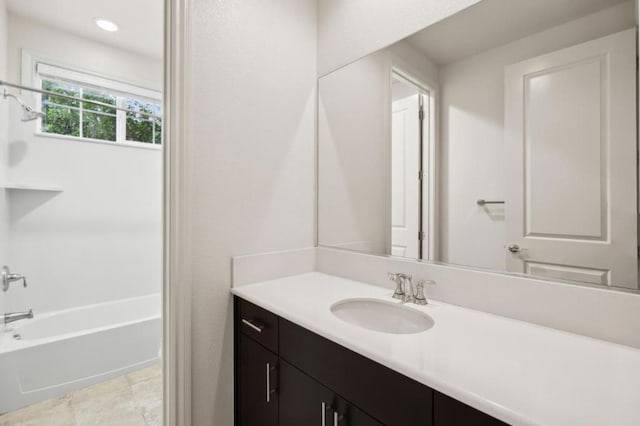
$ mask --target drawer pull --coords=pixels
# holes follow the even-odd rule
[[[277,369],[269,364],[271,363],[267,363],[266,366],[266,403],[270,403],[271,398],[271,394],[275,392],[275,389],[271,389],[270,382],[271,382],[270,377],[271,370],[272,371]]]
[[[248,326],[254,330],[260,333],[264,329],[264,325],[260,324],[255,324],[255,323],[251,321],[246,319],[242,319],[242,323]]]
[[[330,406],[332,405],[327,405],[327,403],[323,401],[322,404],[322,412],[320,416],[322,420],[322,426],[327,426],[327,411],[333,411],[333,407]]]
[[[326,426],[326,412],[331,409],[331,406],[326,406],[328,405],[324,402],[322,402],[321,407],[321,426]]]

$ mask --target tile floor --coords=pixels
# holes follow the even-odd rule
[[[0,426],[162,426],[162,373],[160,364],[131,373],[68,394],[61,397],[49,400],[15,411],[0,416]]]

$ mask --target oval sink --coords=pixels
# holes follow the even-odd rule
[[[408,334],[417,333],[430,329],[434,324],[433,319],[425,313],[406,307],[395,302],[372,299],[347,299],[334,303],[330,309],[333,314],[340,319],[351,324],[370,330],[394,334]]]

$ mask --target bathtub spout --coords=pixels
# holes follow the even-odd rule
[[[31,308],[28,312],[10,313],[8,313],[4,314],[4,323],[6,324],[14,322],[19,320],[26,319],[32,319],[34,316],[33,311]]]

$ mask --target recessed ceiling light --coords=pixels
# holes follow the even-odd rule
[[[110,32],[114,32],[118,31],[118,25],[112,21],[106,19],[100,18],[96,18],[95,21],[96,25],[101,29]]]

